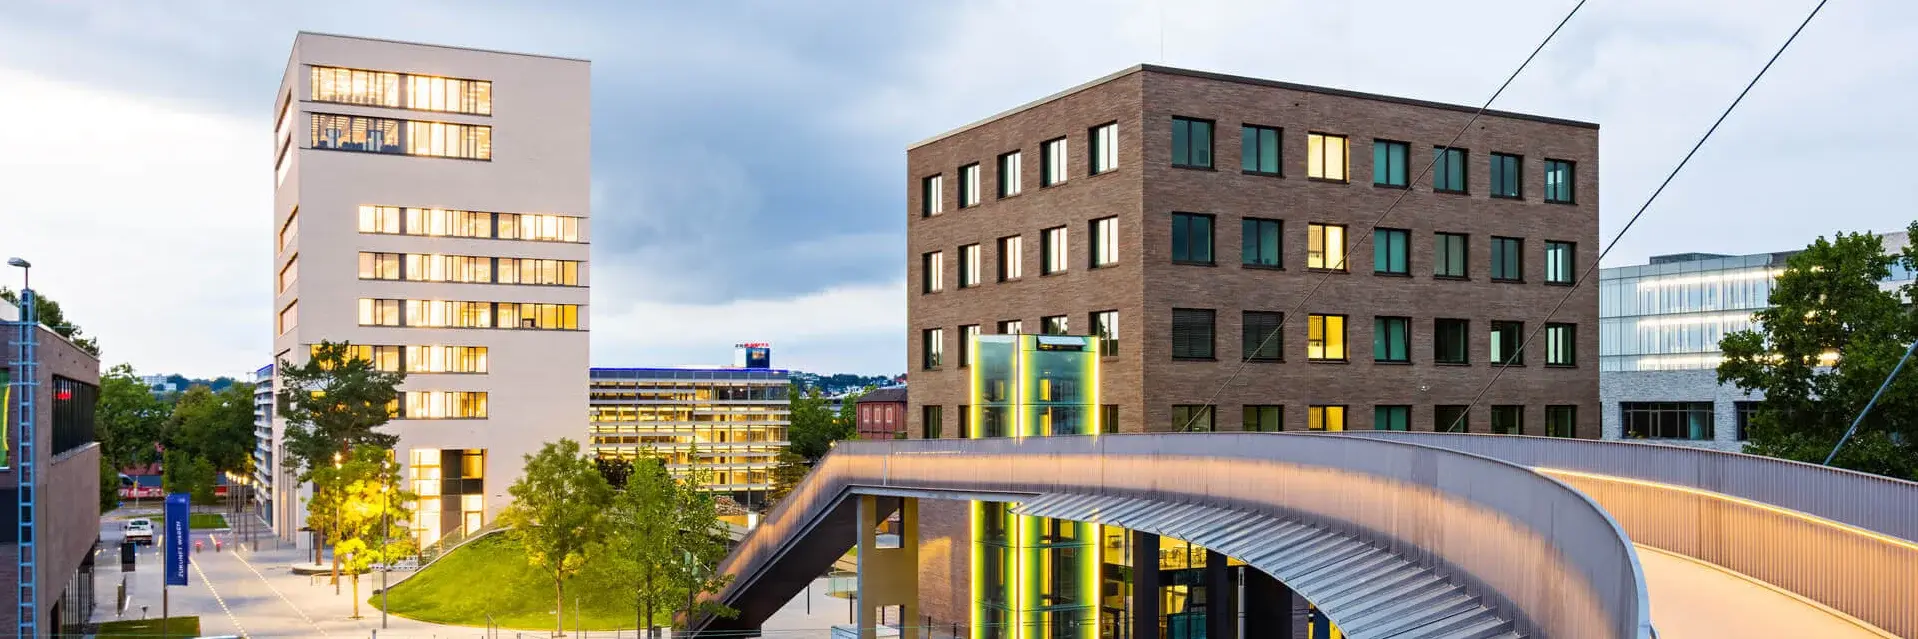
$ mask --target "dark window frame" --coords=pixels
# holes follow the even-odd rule
[[[1171,166],[1178,168],[1205,170],[1215,170],[1216,158],[1216,121],[1209,119],[1180,116],[1172,116],[1171,155]],[[1193,143],[1191,124],[1205,124],[1205,156],[1203,164],[1195,162],[1192,153],[1196,148]],[[1178,143],[1183,136],[1185,143],[1186,163],[1179,162],[1180,151]],[[1180,127],[1184,127],[1183,135]]]
[[[1102,321],[1104,315],[1110,314],[1113,324],[1117,324],[1119,313],[1117,309],[1107,309],[1088,313],[1088,326],[1091,330],[1093,335],[1100,337],[1099,352],[1101,357],[1115,357],[1119,355],[1121,343],[1119,338],[1113,335],[1117,330],[1109,330],[1106,322]]]
[[[959,167],[957,173],[957,184],[958,208],[962,210],[979,206],[985,202],[982,184],[978,184],[983,178],[983,166],[978,162],[973,162]],[[976,188],[980,191],[980,197],[968,204],[969,193]],[[973,176],[968,177],[969,173]]]
[[[1273,177],[1284,177],[1284,145],[1283,128],[1242,122],[1241,148],[1241,174]],[[1262,136],[1267,133],[1272,135],[1273,166],[1269,171],[1263,169],[1263,153],[1265,146]],[[1246,168],[1248,150],[1245,144],[1249,133],[1254,144],[1249,152],[1254,154],[1252,158],[1253,168]]]
[[[1374,361],[1379,363],[1402,364],[1411,364],[1410,354],[1411,350],[1411,318],[1403,316],[1375,316],[1374,329]],[[1402,355],[1395,359],[1390,357],[1391,345],[1386,341],[1390,337],[1388,329],[1392,323],[1396,323],[1399,330],[1399,349]],[[1387,352],[1386,358],[1380,358],[1379,353],[1381,345],[1385,347]]]
[[[922,405],[922,439],[943,439],[943,405]]]
[[[1283,220],[1248,216],[1241,219],[1241,268],[1284,270],[1284,253],[1283,249],[1284,227]],[[1264,228],[1267,224],[1272,227],[1271,239],[1273,258],[1270,263],[1249,261],[1249,250],[1262,252],[1266,245],[1263,240]],[[1248,239],[1248,228],[1254,237]]]
[[[1493,320],[1489,322],[1488,343],[1488,360],[1493,366],[1524,367],[1524,353],[1523,349],[1525,337],[1523,321]],[[1510,353],[1500,353],[1501,346],[1508,346],[1503,342],[1509,342]],[[1502,335],[1509,339],[1493,339]]]
[[[1394,228],[1374,228],[1374,274],[1381,276],[1410,277],[1410,230]],[[1391,268],[1390,240],[1387,238],[1397,238],[1399,243],[1401,266],[1399,270],[1379,270],[1380,243],[1384,242],[1388,245],[1385,254],[1387,258],[1387,269]]]
[[[1470,433],[1470,405],[1435,405],[1433,415],[1433,430],[1437,432]]]
[[[1170,417],[1174,432],[1217,432],[1216,419],[1216,406],[1209,404],[1174,404],[1172,408]]]
[[[1241,360],[1249,362],[1285,362],[1283,333],[1284,319],[1284,312],[1272,311],[1242,310],[1241,333]],[[1262,323],[1258,328],[1262,334],[1254,336],[1252,321],[1255,316]],[[1265,330],[1267,326],[1268,321],[1270,330]]]
[[[1576,323],[1554,322],[1547,322],[1544,326],[1544,336],[1546,340],[1545,351],[1545,366],[1555,368],[1577,368],[1577,327]],[[1565,361],[1555,361],[1554,354],[1562,350],[1567,356]],[[1557,343],[1558,338],[1556,334],[1562,329],[1565,334],[1563,344]]]
[[[1438,279],[1468,281],[1470,277],[1470,234],[1436,231],[1434,237],[1433,278]],[[1456,261],[1461,271],[1455,274],[1441,271],[1442,267],[1453,261],[1449,247],[1443,247],[1438,243],[1442,240],[1450,240],[1455,238],[1459,241],[1457,249],[1459,255]]]
[[[1186,265],[1215,266],[1217,257],[1216,232],[1216,216],[1207,213],[1173,212],[1171,216],[1172,244],[1171,249],[1172,263]],[[1192,222],[1201,219],[1205,220],[1204,246],[1207,258],[1203,260],[1192,259],[1192,242],[1196,239],[1191,229]],[[1187,241],[1183,252],[1187,254],[1184,259],[1180,259],[1181,247],[1178,239],[1182,231]],[[1185,228],[1181,229],[1182,223]]]
[[[1553,204],[1577,205],[1576,183],[1576,171],[1577,163],[1574,161],[1550,158],[1543,159],[1545,192],[1543,202]],[[1551,174],[1555,165],[1563,166],[1564,172],[1564,178],[1562,186],[1562,198],[1554,191],[1550,179]]]
[[[1217,357],[1216,338],[1216,309],[1181,308],[1172,308],[1173,318],[1171,336],[1172,358],[1176,360],[1215,361]],[[1197,326],[1190,326],[1185,329],[1189,333],[1182,337],[1180,336],[1181,313],[1184,313],[1187,320],[1196,322],[1202,317],[1204,321],[1203,335],[1191,334],[1202,329]],[[1181,345],[1182,341],[1186,342],[1183,354]],[[1199,350],[1203,338],[1203,349]]]
[[[1491,434],[1524,435],[1525,409],[1524,405],[1491,405],[1490,409],[1491,423]],[[1501,424],[1502,421],[1510,423]]]
[[[1544,244],[1545,252],[1545,284],[1555,286],[1569,286],[1574,285],[1578,277],[1576,266],[1577,243],[1573,242],[1557,240],[1546,240]],[[1554,264],[1552,254],[1554,246],[1562,246],[1566,248],[1563,269],[1567,279],[1554,279],[1552,275]]]
[[[1523,238],[1502,236],[1492,236],[1490,256],[1491,260],[1490,280],[1495,282],[1510,283],[1524,283],[1524,246],[1525,242]],[[1501,258],[1517,263],[1505,265],[1510,268],[1501,268]],[[1501,256],[1501,245],[1509,249]]]
[[[1750,430],[1758,413],[1762,408],[1763,400],[1741,400],[1734,401],[1735,439],[1740,442],[1749,441]]]
[[[943,327],[922,329],[921,360],[922,370],[939,370],[943,367],[944,350]]]
[[[1435,159],[1432,174],[1432,188],[1434,193],[1469,195],[1469,150],[1457,147],[1437,146],[1434,150]],[[1451,179],[1455,169],[1457,174],[1457,180]],[[1456,188],[1452,188],[1451,184],[1457,184]],[[1441,186],[1442,181],[1448,186]]]
[[[1396,431],[1410,431],[1412,420],[1412,407],[1408,405],[1381,404],[1375,405],[1373,425],[1373,430]],[[1389,420],[1381,420],[1389,413],[1397,413],[1397,419]],[[1395,421],[1399,424],[1382,424],[1381,421]],[[1389,427],[1394,425],[1402,425],[1402,427]]]
[[[1248,404],[1242,406],[1242,432],[1282,432],[1284,428],[1284,405],[1276,404]],[[1270,417],[1271,428],[1266,428],[1267,417]]]
[[[1488,191],[1490,198],[1520,200],[1524,199],[1524,185],[1523,174],[1524,156],[1511,153],[1489,152],[1488,174],[1489,180]],[[1502,176],[1509,178],[1512,188],[1508,194],[1500,182]]]
[[[1107,150],[1099,143],[1099,132],[1106,127],[1114,127],[1115,134],[1113,144],[1117,147],[1117,119],[1087,128],[1087,168],[1088,176],[1095,176],[1116,171],[1119,167],[1116,158],[1112,167],[1101,170],[1099,166],[1100,160]]]
[[[1552,437],[1576,438],[1577,422],[1577,405],[1547,405],[1545,409],[1545,436]]]
[[[1349,362],[1351,356],[1349,315],[1332,313],[1308,313],[1307,344],[1307,362]],[[1323,356],[1331,349],[1331,331],[1324,325],[1332,318],[1338,318],[1339,330],[1338,348],[1340,356],[1336,357]],[[1315,358],[1311,356],[1312,341],[1310,327],[1313,318],[1319,318],[1321,323],[1320,357]]]
[[[1014,150],[998,155],[995,163],[997,174],[995,179],[997,195],[999,199],[1015,197],[1023,192],[1023,186],[1022,182],[1024,171],[1022,150]],[[1019,158],[1019,169],[1016,175],[1008,176],[1008,158]],[[1012,191],[1007,190],[1009,185],[1015,187]],[[1013,180],[1007,180],[1010,176]]]
[[[1040,230],[1041,246],[1041,276],[1052,276],[1069,271],[1069,251],[1070,247],[1068,226],[1047,227]],[[1055,261],[1054,257],[1058,249],[1054,248],[1052,240],[1056,230],[1065,238],[1060,242],[1068,254]],[[1056,269],[1052,268],[1056,264],[1060,266]]]
[[[1433,360],[1436,365],[1471,365],[1470,349],[1471,320],[1463,318],[1433,318],[1434,338]],[[1446,341],[1457,341],[1457,358],[1447,358]],[[1448,335],[1448,329],[1456,330],[1456,340],[1453,335]]]
[[[1667,402],[1620,402],[1618,406],[1622,436],[1626,439],[1659,439],[1689,441],[1714,441],[1716,436],[1715,413],[1715,401],[1671,401]],[[1689,435],[1690,420],[1703,415],[1703,437],[1693,437]]]
[[[1373,186],[1383,188],[1405,189],[1409,188],[1409,155],[1410,142],[1378,138],[1374,138],[1374,179]],[[1395,183],[1389,181],[1391,177],[1391,159],[1390,155],[1393,150],[1400,152],[1399,163],[1401,181]],[[1386,155],[1385,176],[1388,181],[1384,182],[1379,181],[1380,173],[1379,157],[1382,147]]]
[[[921,204],[920,218],[929,218],[943,213],[943,173],[921,177],[920,194]],[[935,184],[939,185],[937,189],[933,188]],[[935,189],[939,193],[934,193]]]
[[[1306,430],[1316,432],[1342,432],[1350,430],[1350,424],[1349,405],[1343,404],[1325,404],[1321,405],[1308,405],[1306,413]],[[1335,429],[1330,428],[1329,409],[1338,408],[1338,424],[1339,428]],[[1320,409],[1320,424],[1314,424],[1312,418],[1312,409]]]
[[[1041,179],[1040,184],[1041,188],[1048,188],[1069,181],[1069,158],[1064,162],[1057,162],[1061,171],[1068,173],[1064,175],[1057,175],[1053,173],[1054,159],[1054,143],[1069,140],[1065,135],[1041,142]],[[1069,156],[1069,142],[1067,142],[1067,151]]]

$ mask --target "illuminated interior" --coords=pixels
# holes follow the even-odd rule
[[[651,456],[665,460],[668,470],[684,480],[698,475],[706,490],[726,494],[749,506],[763,501],[763,494],[772,487],[772,473],[778,452],[786,447],[790,421],[788,380],[784,371],[725,369],[593,369],[591,381],[589,414],[592,450],[598,457],[632,459]]]
[[[486,451],[482,449],[446,449],[410,448],[405,475],[409,490],[418,496],[411,528],[421,543],[431,543],[445,535],[459,532],[472,533],[485,525],[485,472]]]
[[[388,326],[450,328],[486,328],[548,330],[578,330],[579,305],[567,304],[425,300],[359,299],[359,324],[363,326]]]
[[[359,231],[364,233],[538,241],[579,242],[580,217],[551,214],[502,213],[433,208],[363,205],[359,209]]]
[[[309,99],[313,101],[393,108],[401,108],[483,115],[491,115],[491,82],[333,67],[311,66],[310,70],[311,82]]]

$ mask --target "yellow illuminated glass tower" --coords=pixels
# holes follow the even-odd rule
[[[1008,503],[972,502],[972,636],[976,639],[1090,639],[1098,635],[1099,526],[1079,522],[1013,515]],[[972,350],[971,438],[1100,434],[1098,392],[1098,337],[1053,335],[981,335],[962,347]]]

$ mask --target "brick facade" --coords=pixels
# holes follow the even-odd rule
[[[40,474],[38,528],[40,543],[39,585],[41,634],[51,635],[61,632],[52,626],[55,603],[66,604],[84,587],[74,581],[77,572],[93,552],[100,524],[99,495],[100,467],[100,445],[91,442],[57,454],[52,450],[54,393],[52,381],[57,376],[97,386],[99,382],[99,361],[49,329],[40,328],[38,382],[36,390],[37,461]],[[7,604],[0,606],[0,627],[13,628],[17,623],[17,609],[11,594],[17,592],[17,571],[7,571],[0,581],[0,592],[8,593]],[[0,471],[0,488],[11,496],[18,485],[17,470]],[[0,544],[0,563],[17,564],[20,550],[15,543]],[[84,611],[62,609],[66,623],[78,623]],[[9,450],[18,451],[18,431],[8,429]],[[15,329],[10,325],[0,331],[6,335],[0,341],[13,342]],[[10,417],[17,417],[17,405],[11,402],[5,407]],[[9,540],[16,536],[12,530],[4,533]],[[10,352],[3,360],[14,358]]]

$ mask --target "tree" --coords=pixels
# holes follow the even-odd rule
[[[627,486],[631,476],[635,471],[636,466],[633,461],[620,458],[594,458],[595,468],[606,480],[609,486],[616,490],[624,490]]]
[[[397,386],[404,381],[404,373],[380,371],[368,360],[358,356],[348,343],[323,342],[314,348],[313,355],[304,365],[296,366],[283,358],[277,366],[281,385],[279,414],[285,421],[285,464],[306,479],[305,473],[328,462],[333,454],[360,446],[390,449],[398,442],[396,436],[377,431],[393,417],[393,409],[400,396]]]
[[[776,503],[788,495],[807,474],[810,469],[810,462],[789,447],[779,451],[775,458],[776,465],[772,473],[772,486],[767,495],[767,503]]]
[[[1822,237],[1789,260],[1770,294],[1770,308],[1755,314],[1755,329],[1726,334],[1719,344],[1725,358],[1718,368],[1718,379],[1748,392],[1762,391],[1764,396],[1748,432],[1747,452],[1821,464],[1918,334],[1918,317],[1907,304],[1918,294],[1918,286],[1908,285],[1901,291],[1884,291],[1878,286],[1894,263],[1918,269],[1918,247],[1906,247],[1900,255],[1885,255],[1877,235],[1838,233],[1831,241]],[[1918,480],[1918,373],[1909,363],[1833,461],[1838,467]],[[1918,222],[1908,229],[1918,235]]]
[[[205,459],[186,451],[168,451],[164,457],[162,481],[165,491],[171,493],[188,493],[193,504],[200,505],[208,505],[214,502],[218,474],[212,463]]]
[[[254,442],[253,385],[249,383],[233,384],[217,394],[205,386],[193,386],[180,395],[166,424],[164,441],[169,450],[183,450],[210,462],[217,472],[242,473],[249,469]]]
[[[353,618],[359,618],[359,578],[375,563],[390,563],[413,553],[410,535],[404,534],[405,522],[411,519],[411,506],[419,496],[401,489],[398,483],[400,469],[390,450],[364,446],[355,449],[350,457],[344,460],[333,479],[337,510],[334,528],[335,573],[345,573],[351,577],[354,606]],[[393,535],[395,526],[402,532]]]
[[[159,440],[168,415],[168,407],[152,394],[130,365],[119,363],[102,376],[95,416],[97,437],[101,445],[101,507],[105,510],[118,506],[119,471],[132,466],[160,462]]]
[[[660,459],[648,457],[629,464],[624,488],[616,494],[607,513],[607,538],[593,562],[595,581],[608,588],[633,590],[637,627],[652,631],[657,625],[659,614],[673,608],[679,600],[676,581],[668,570],[678,557],[674,551],[676,517],[672,511],[675,501],[672,494],[679,486]]]
[[[830,451],[832,442],[851,438],[855,432],[854,408],[856,397],[849,401],[835,414],[817,388],[802,390],[795,386],[791,389],[789,438],[791,450],[811,463],[816,461]]]
[[[514,500],[499,516],[500,524],[509,527],[506,534],[524,548],[530,564],[546,573],[553,581],[555,591],[556,635],[563,634],[565,582],[585,566],[588,555],[603,539],[605,531],[605,512],[612,500],[612,491],[589,457],[581,453],[578,443],[569,439],[547,444],[536,454],[526,455],[523,473],[507,490]]]
[[[50,327],[57,333],[69,339],[82,350],[98,359],[101,352],[95,338],[85,336],[80,328],[67,320],[59,303],[36,289],[35,304],[36,319],[40,324]],[[0,298],[17,306],[20,302],[18,294],[8,287],[0,286]]]
[[[738,611],[713,600],[699,600],[699,594],[717,592],[731,582],[734,576],[718,573],[717,566],[730,550],[730,535],[718,518],[717,501],[713,493],[700,488],[708,484],[708,471],[696,466],[684,477],[679,479],[670,495],[673,501],[669,511],[676,515],[673,528],[676,533],[673,551],[679,558],[672,572],[677,579],[678,588],[686,599],[680,629],[700,615],[707,614],[730,618],[737,615]]]

